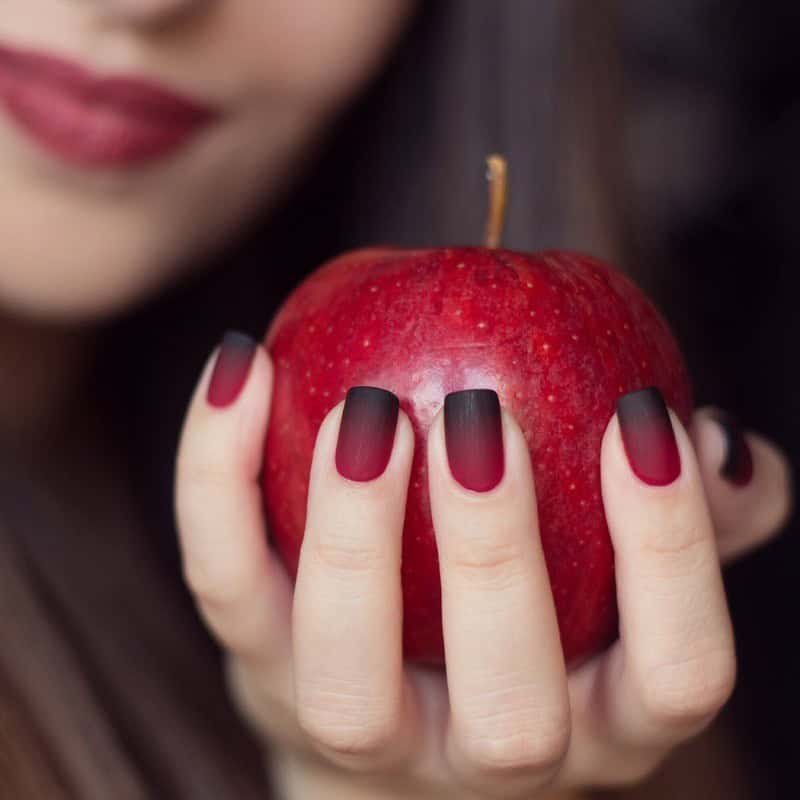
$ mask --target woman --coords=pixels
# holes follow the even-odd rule
[[[397,632],[397,537],[410,451],[408,420],[400,412],[385,472],[354,490],[333,464],[343,407],[332,411],[318,438],[310,511],[313,519],[345,519],[349,551],[324,524],[308,539],[289,626],[289,582],[268,553],[255,480],[269,408],[272,369],[265,351],[243,335],[228,335],[199,371],[200,349],[231,320],[260,333],[273,307],[303,271],[346,246],[383,236],[402,243],[449,241],[479,227],[463,164],[497,143],[537,186],[516,198],[508,238],[518,248],[582,243],[552,199],[556,143],[570,109],[555,107],[556,53],[563,22],[554,4],[509,4],[505,10],[469,2],[422,11],[407,0],[342,2],[122,0],[19,3],[0,23],[0,150],[5,176],[1,186],[0,349],[7,389],[0,404],[3,456],[0,700],[2,797],[264,797],[264,758],[280,797],[562,797],[642,781],[675,749],[708,726],[731,694],[736,664],[718,557],[734,558],[779,529],[789,508],[787,467],[774,446],[700,411],[687,433],[653,396],[631,398],[666,427],[681,470],[665,489],[639,483],[623,447],[624,413],[609,424],[603,448],[604,496],[620,569],[623,642],[566,678],[540,551],[527,534],[536,524],[520,429],[506,413],[500,419],[506,472],[496,492],[469,496],[450,478],[441,416],[429,442],[443,579],[453,588],[446,611],[449,679],[401,667]],[[187,401],[186,371],[201,372],[182,431],[174,483],[182,570],[208,632],[198,626],[180,579],[162,503],[174,456],[173,421]],[[233,267],[185,274],[265,210],[272,212],[258,249],[246,242]],[[525,566],[517,581],[498,580],[486,534],[497,517],[514,522],[497,533]],[[346,122],[340,114],[386,60],[412,17],[415,23],[383,82]],[[374,543],[355,534],[381,529],[385,571],[351,569]],[[491,635],[495,645],[479,676],[469,642]],[[481,516],[487,524],[468,554],[459,534]],[[458,563],[477,558],[479,582],[459,582]],[[504,610],[503,623],[482,631],[480,607]],[[336,119],[341,126],[322,158],[310,166]],[[208,639],[209,631],[222,648],[227,684]],[[430,194],[419,199],[420,180],[433,173]],[[377,391],[371,402],[391,409],[391,399]],[[344,618],[351,647],[339,648]],[[508,116],[522,96],[531,104]]]

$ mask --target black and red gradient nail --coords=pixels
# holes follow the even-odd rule
[[[489,491],[501,481],[504,473],[504,457],[501,410],[497,393],[489,389],[472,389],[450,393],[445,397],[444,410],[445,442],[450,469],[455,480],[467,489],[480,492]]]
[[[213,407],[224,408],[232,404],[238,397],[247,380],[257,347],[255,340],[245,334],[235,331],[229,331],[223,338],[208,387],[207,394],[207,402]]]
[[[347,394],[341,420],[336,449],[335,461],[338,472],[347,479],[362,482],[374,480],[382,474],[388,465],[393,447],[399,411],[399,400],[393,393],[379,388],[364,386],[350,388]]]
[[[725,455],[719,471],[720,476],[735,486],[740,488],[748,485],[753,478],[754,468],[752,453],[741,428],[737,420],[729,414],[720,413],[714,415],[714,420],[719,426],[723,435],[725,447]]]
[[[679,477],[681,470],[680,457],[674,432],[668,411],[661,392],[657,388],[651,387],[624,395],[617,401],[617,413],[624,447],[631,469],[638,478],[652,486],[663,486],[671,484]]]

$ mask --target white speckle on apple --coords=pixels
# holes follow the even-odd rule
[[[456,269],[458,269],[460,270],[465,268],[465,264],[462,262],[461,262],[456,265]]]
[[[345,366],[350,364],[350,358],[348,357],[349,358],[345,358],[343,362]]]
[[[314,395],[316,392],[316,387],[312,386],[309,390],[309,394]]]
[[[329,369],[333,368],[335,364],[334,363],[333,361],[329,361],[327,364],[328,369]]]
[[[370,338],[369,340],[368,338],[363,340],[362,344],[364,348],[368,348],[371,344]]]
[[[371,293],[375,293],[378,291],[378,287],[373,285],[373,286],[370,287],[370,291]]]
[[[482,321],[478,323],[477,326],[480,329],[484,329],[487,327],[487,323],[483,321]]]
[[[544,352],[548,352],[550,348],[550,344],[549,343],[545,343],[542,345],[542,349]]]
[[[612,336],[612,331],[609,329],[606,330],[606,335],[611,336]]]
[[[574,431],[575,427],[574,424],[570,423],[569,422],[566,426],[569,431]]]
[[[492,289],[496,289],[497,288],[497,284],[496,283],[492,283],[491,286]]]
[[[575,491],[576,487],[576,485],[575,483],[571,483],[569,486],[569,490],[571,491]]]
[[[461,316],[462,314],[462,309],[458,309],[454,312],[455,316]]]
[[[561,312],[562,311],[558,308],[556,308],[553,313],[555,314],[553,315],[559,316]]]
[[[533,318],[536,314],[535,310],[531,310],[530,309],[529,314]]]
[[[623,324],[623,328],[625,331],[629,331],[630,329],[630,327],[628,323],[627,322]]]
[[[556,398],[557,397],[553,394],[549,394],[547,397],[548,402],[552,403],[555,402]]]
[[[399,281],[398,280],[395,284],[395,285],[397,288],[401,288],[402,286],[401,282]]]
[[[577,341],[579,340],[579,336],[576,334],[572,334],[571,337],[573,341]]]
[[[526,285],[529,288],[533,288],[533,283],[527,280]]]

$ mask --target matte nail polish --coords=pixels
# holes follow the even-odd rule
[[[679,477],[681,470],[680,457],[674,432],[664,399],[657,388],[652,387],[624,395],[617,401],[617,412],[624,448],[631,468],[635,475],[649,485],[658,486],[668,485]]]
[[[348,479],[361,482],[373,480],[381,475],[388,465],[393,447],[399,409],[399,399],[391,392],[376,387],[358,386],[350,389],[347,393],[338,436],[335,458],[336,468],[342,476]]]
[[[752,480],[754,469],[752,453],[741,428],[737,420],[731,416],[726,414],[715,415],[715,420],[720,427],[724,438],[725,446],[725,455],[720,468],[720,476],[735,486],[743,487],[749,484]]]
[[[230,330],[223,338],[208,387],[207,394],[207,402],[212,406],[219,408],[224,408],[232,404],[239,395],[246,382],[257,347],[255,340],[245,334]]]
[[[504,458],[501,410],[498,396],[495,391],[487,389],[473,389],[451,393],[446,396],[444,407],[445,442],[450,469],[454,479],[467,489],[480,492],[489,491],[499,483],[504,473]]]

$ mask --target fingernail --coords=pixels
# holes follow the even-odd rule
[[[230,331],[223,337],[207,391],[207,402],[214,407],[223,408],[232,404],[239,395],[247,379],[257,346],[255,340],[245,334],[234,331]]]
[[[495,391],[487,389],[475,389],[455,392],[446,395],[444,407],[445,438],[448,460],[451,472],[456,481],[469,490],[484,492],[494,488],[502,479],[504,472],[504,459],[501,412],[499,398]]]
[[[649,485],[658,486],[668,485],[679,477],[681,470],[680,457],[673,428],[662,394],[658,389],[652,387],[624,395],[617,401],[617,412],[624,448],[631,468],[635,475]]]
[[[722,432],[725,444],[725,455],[718,474],[736,487],[743,487],[749,484],[752,479],[754,471],[752,453],[741,428],[737,420],[728,414],[721,414],[714,417]]]
[[[350,389],[347,393],[338,436],[335,459],[337,469],[342,476],[351,480],[363,482],[375,479],[383,473],[390,460],[398,417],[399,401],[393,393],[379,388],[359,386]]]

